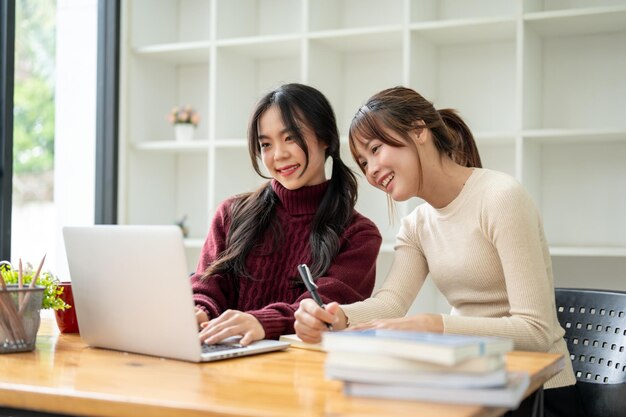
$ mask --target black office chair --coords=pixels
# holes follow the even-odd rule
[[[565,337],[585,410],[588,417],[626,417],[626,292],[584,289],[556,288],[556,305],[559,322],[565,330]]]

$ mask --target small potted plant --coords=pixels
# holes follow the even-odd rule
[[[188,105],[187,106],[175,107],[172,109],[168,115],[168,121],[174,125],[176,139],[179,141],[188,141],[193,139],[193,130],[198,124],[200,120],[198,112]]]
[[[7,261],[0,262],[0,337],[0,352],[11,352],[28,351],[34,349],[36,335],[40,322],[39,309],[52,309],[56,311],[62,311],[71,307],[62,298],[63,289],[58,278],[48,271],[41,272],[45,255],[36,271],[28,262],[23,269],[21,261],[17,270]]]

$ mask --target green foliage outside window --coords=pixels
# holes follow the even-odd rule
[[[56,0],[17,0],[16,5],[15,83],[14,90],[14,168],[14,175],[46,172],[53,169],[54,155],[55,103],[54,88],[56,28]]]
[[[54,95],[47,83],[42,78],[32,77],[21,81],[15,86],[14,103],[14,130],[13,135],[14,145],[14,169],[16,174],[25,173],[37,173],[53,169],[54,149]]]

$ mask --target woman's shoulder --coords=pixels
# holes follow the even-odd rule
[[[536,205],[532,197],[522,184],[513,177],[505,173],[491,170],[484,170],[485,172],[480,189],[483,211],[495,211],[503,213],[525,209],[532,211],[537,211]]]
[[[518,181],[512,176],[503,172],[487,169],[481,169],[479,173],[480,175],[477,182],[477,189],[484,197],[493,198],[500,198],[504,197],[509,198],[513,197],[522,198],[528,197],[528,193],[519,181]]]
[[[234,208],[246,202],[253,193],[248,192],[231,196],[220,202],[216,208],[216,216],[226,217],[230,217]]]
[[[520,186],[519,182],[512,176],[510,174],[503,172],[485,168],[475,168],[475,174],[478,178],[477,182],[480,184],[487,184],[491,186],[496,186],[511,187],[516,185]]]

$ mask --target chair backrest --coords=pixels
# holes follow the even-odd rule
[[[557,288],[555,292],[557,314],[560,324],[565,330],[565,336],[578,386],[588,417],[597,416],[622,416],[626,407],[626,292],[584,289]]]

